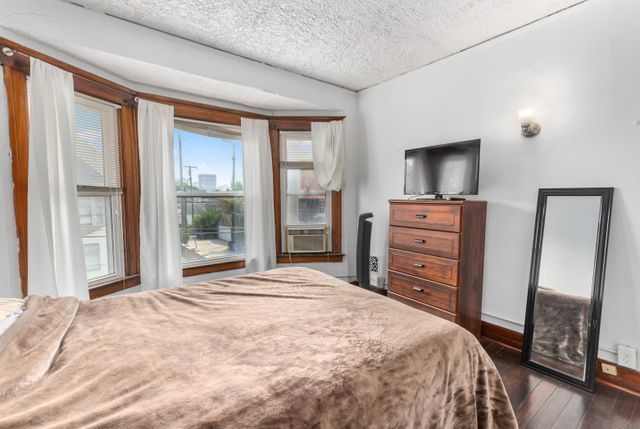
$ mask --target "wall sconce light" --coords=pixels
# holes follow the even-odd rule
[[[526,108],[518,111],[518,115],[521,123],[521,132],[523,136],[528,137],[533,137],[539,134],[541,130],[540,126],[535,120],[535,110],[532,108]]]

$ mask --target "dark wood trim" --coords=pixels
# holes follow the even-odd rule
[[[226,271],[245,268],[245,263],[244,259],[239,261],[236,261],[219,263],[207,265],[183,268],[183,277],[188,277],[203,274]]]
[[[123,191],[123,219],[125,270],[127,276],[140,274],[140,178],[137,133],[137,109],[133,106],[123,106],[118,112],[121,153],[121,175]]]
[[[152,101],[174,106],[174,117],[181,118],[234,125],[241,126],[241,118],[268,119],[267,116],[251,112],[237,110],[213,106],[201,103],[176,99],[169,97],[146,93],[136,93],[137,97]]]
[[[140,277],[138,275],[120,279],[101,285],[94,287],[89,289],[89,295],[91,300],[106,296],[114,293],[134,287],[140,285]]]
[[[133,276],[129,276],[123,279],[119,279],[108,283],[91,288],[89,290],[90,299],[95,299],[140,285],[140,277],[138,274]],[[183,269],[183,276],[186,277],[209,273],[226,271],[236,269],[240,269],[245,268],[245,261],[234,261],[232,262],[228,262],[203,266],[193,267]]]
[[[277,259],[278,264],[313,263],[323,263],[342,262],[344,255],[342,254],[337,254],[333,253],[329,254],[321,253],[317,253],[303,254],[298,253],[294,254],[278,254]]]
[[[282,251],[282,232],[281,227],[282,211],[280,171],[280,148],[279,129],[270,123],[269,127],[272,161],[272,172],[274,196],[274,213],[275,231],[276,253],[281,255]]]
[[[632,369],[620,366],[617,364],[598,358],[596,368],[596,382],[600,384],[609,386],[622,391],[638,396],[640,396],[640,372]],[[482,321],[482,336],[507,348],[521,352],[523,343],[523,334],[488,322]],[[618,376],[613,376],[609,375],[602,372],[602,362],[611,365],[617,368]]]
[[[640,371],[638,371],[618,365],[609,361],[598,358],[597,360],[596,373],[596,382],[621,390],[636,396],[640,397]],[[617,371],[617,376],[606,374],[602,371],[602,364],[604,363],[616,367]]]
[[[395,204],[425,204],[448,205],[464,205],[464,204],[476,200],[457,200],[435,199],[431,198],[425,199],[419,199],[413,198],[415,199],[391,199],[387,202]]]
[[[311,116],[305,117],[301,116],[297,117],[292,116],[290,117],[269,117],[269,126],[277,129],[281,131],[311,131],[311,122],[326,122],[342,120],[346,117],[343,116]]]
[[[341,237],[342,239],[342,191],[332,192],[331,196],[332,220],[332,237],[331,235],[332,244],[331,251],[335,254],[341,254],[342,252]]]
[[[497,325],[482,321],[481,324],[481,336],[489,339],[501,345],[518,351],[522,351],[523,338],[523,334]]]
[[[94,81],[84,76],[78,75],[74,75],[74,90],[80,93],[104,100],[116,104],[123,106],[131,106],[135,105],[135,98],[132,92],[126,92],[117,90],[100,82]]]
[[[14,68],[5,65],[3,69],[4,73],[4,83],[7,92],[10,146],[12,154],[12,175],[14,186],[13,194],[14,200],[14,210],[16,222],[16,229],[19,247],[19,270],[21,281],[21,291],[24,297],[28,295],[28,218],[27,204],[29,153],[29,119],[26,74]]]
[[[12,56],[5,55],[4,52],[0,51],[0,64],[6,67],[9,67],[26,75],[28,75],[30,71],[30,62],[29,57],[16,51]],[[2,39],[0,37],[0,42]],[[0,47],[2,47],[1,43]]]
[[[344,120],[347,116],[270,116],[270,122],[281,123],[286,122],[290,123],[299,121],[304,122],[324,122]],[[310,125],[308,129],[310,131]]]
[[[288,131],[311,132],[311,120],[304,121],[296,120],[287,120],[273,119],[273,118],[269,120],[269,124],[270,128],[274,128],[280,131]]]

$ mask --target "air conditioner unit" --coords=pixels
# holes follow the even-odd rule
[[[308,226],[302,227],[286,226],[286,233],[287,253],[323,253],[328,252],[328,228],[325,224],[324,226]]]

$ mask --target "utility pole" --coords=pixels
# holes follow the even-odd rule
[[[232,156],[232,178],[231,191],[232,191],[236,190],[234,188],[236,180],[235,178],[236,176],[236,146],[235,142],[232,142],[233,151]]]
[[[180,177],[179,189],[181,192],[185,192],[184,173],[183,159],[182,140],[181,131],[178,131],[179,155],[179,166],[180,170],[179,173]],[[183,195],[180,199],[181,217],[181,222],[182,228],[186,229],[188,225],[187,224],[187,200]]]
[[[229,201],[230,201],[231,215],[231,238],[234,248],[232,251],[236,251],[236,229],[235,224],[236,216],[235,209],[236,201],[235,197],[231,197]],[[232,178],[231,191],[235,190],[234,188],[236,180],[235,178],[236,172],[236,142],[232,141],[233,152],[232,153]]]
[[[188,165],[183,167],[189,170],[188,176],[189,174],[189,179],[190,191],[193,191],[192,171],[193,169],[197,169],[197,166],[192,166]]]
[[[197,166],[192,166],[188,165],[188,166],[183,167],[188,169],[190,191],[194,192],[193,191],[192,169],[197,169]],[[195,198],[191,196],[191,201],[192,221],[192,225],[195,217],[194,208],[194,202]]]
[[[183,173],[184,175],[183,157],[182,144],[181,132],[179,130],[178,135],[179,151],[180,179],[180,190],[184,192],[185,191],[184,182],[184,178]]]

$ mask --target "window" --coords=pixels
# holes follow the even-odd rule
[[[117,124],[117,107],[108,103],[82,95],[76,95],[75,104],[75,136],[76,170],[80,222],[88,281],[90,287],[123,277],[124,271],[123,233],[121,212],[122,198],[120,171],[120,148]]]
[[[316,253],[331,252],[331,246],[329,238],[331,225],[331,194],[323,190],[318,186],[313,167],[311,132],[280,131],[280,156],[282,208],[282,253],[304,253],[309,252]]]
[[[244,206],[242,144],[240,127],[236,126],[181,119],[176,119],[174,131],[174,154],[177,200],[177,208],[180,230],[182,261],[184,267],[199,266],[244,259],[245,244],[244,225]]]

